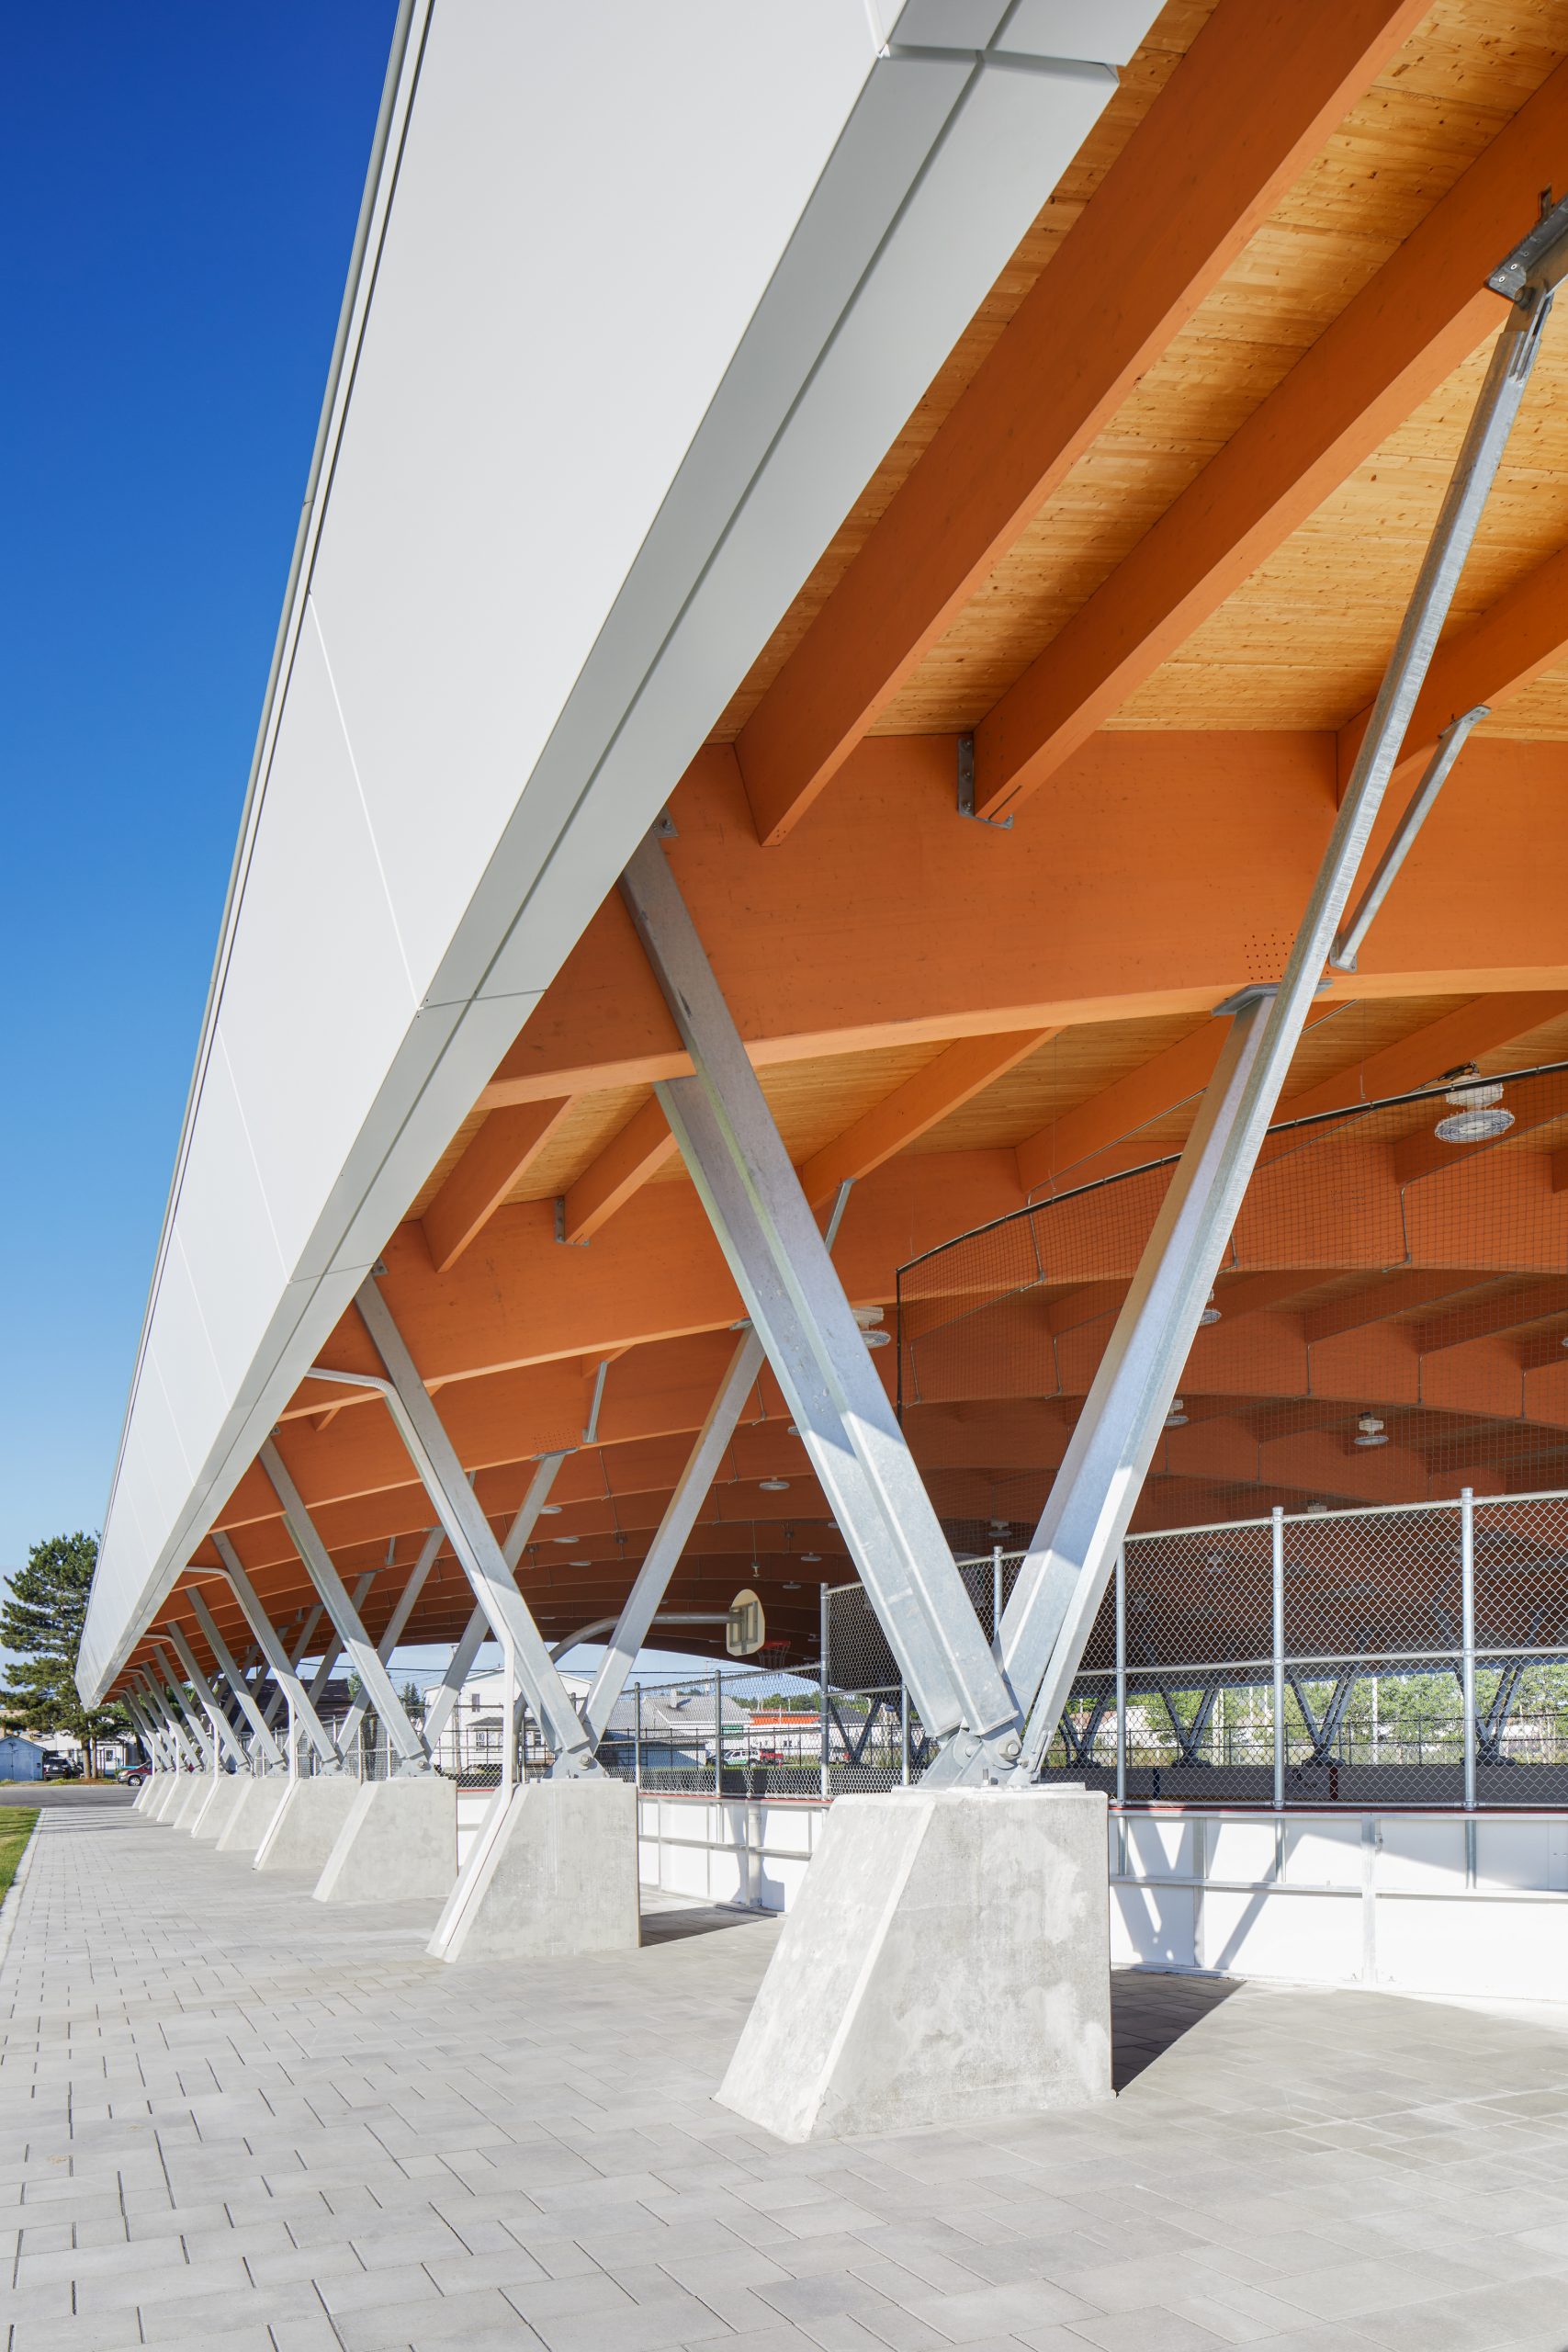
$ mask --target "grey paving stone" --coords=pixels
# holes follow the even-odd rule
[[[201,2343],[223,2352],[484,2352],[490,2345],[558,2352],[940,2351],[1191,2351],[1224,2342],[1309,2352],[1565,2352],[1568,2336],[1568,2049],[1562,2014],[1129,1976],[1116,1985],[1121,2098],[1114,2108],[834,2147],[782,2148],[716,2107],[711,2098],[775,1939],[769,1922],[655,1940],[638,1955],[530,1970],[442,1970],[423,1955],[433,1906],[342,1915],[133,1817],[59,1813],[47,1818],[0,1975],[0,2244],[14,2352],[94,2352]]]

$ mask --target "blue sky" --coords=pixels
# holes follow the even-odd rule
[[[8,13],[0,102],[0,216],[6,222],[6,365],[0,376],[0,428],[8,467],[0,741],[5,831],[0,870],[7,1143],[0,1160],[6,1343],[0,1351],[0,1569],[18,1563],[31,1540],[100,1524],[214,950],[232,849],[392,31],[396,0],[276,0],[260,8],[196,0],[58,0]]]
[[[269,0],[265,8],[181,0],[137,10],[121,0],[62,0],[9,15],[0,108],[0,215],[6,221],[6,368],[0,374],[0,425],[10,474],[0,704],[0,955],[5,958],[6,1149],[0,1155],[5,1344],[0,1350],[0,1575],[20,1564],[31,1542],[101,1521],[188,1081],[396,12],[392,0]]]

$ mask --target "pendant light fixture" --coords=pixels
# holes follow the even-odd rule
[[[1434,1134],[1444,1143],[1463,1144],[1494,1139],[1506,1133],[1514,1124],[1514,1114],[1501,1105],[1505,1088],[1500,1084],[1483,1082],[1473,1063],[1445,1075],[1461,1082],[1451,1086],[1445,1098],[1452,1108],[1450,1114],[1438,1120]]]

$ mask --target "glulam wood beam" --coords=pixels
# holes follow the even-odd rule
[[[991,819],[1020,808],[1190,636],[1501,323],[1505,307],[1484,278],[1536,219],[1540,189],[1559,176],[1568,136],[1568,64],[1562,65],[1526,104],[1200,474],[987,714],[976,732],[976,809]]]
[[[1259,944],[1292,937],[1324,854],[1335,814],[1334,739],[1326,734],[1115,733],[1100,736],[1045,790],[1039,820],[1001,835],[954,814],[952,736],[871,740],[860,748],[806,832],[771,852],[756,845],[731,751],[707,747],[677,789],[671,862],[754,1065],[761,1068],[894,1046],[1179,1012],[1205,1022],[1214,1005],[1258,973]],[[1354,975],[1337,978],[1325,1004],[1373,998],[1568,989],[1568,830],[1560,823],[1568,746],[1472,740],[1463,755],[1464,789],[1484,799],[1485,826],[1433,825],[1379,917]],[[611,894],[479,1098],[485,1108],[681,1076],[690,1067],[618,895]]]
[[[491,1112],[424,1212],[423,1227],[431,1259],[439,1272],[449,1272],[508,1199],[571,1107],[570,1099],[558,1096]]]
[[[1347,0],[1303,10],[1297,0],[1221,0],[1155,101],[741,732],[739,752],[759,838],[773,844],[784,838],[1043,501],[1052,493],[1158,353],[1184,325],[1291,184],[1424,16],[1426,0]]]
[[[678,1151],[661,1105],[654,1099],[642,1105],[568,1189],[563,1203],[563,1239],[573,1245],[591,1239]]]

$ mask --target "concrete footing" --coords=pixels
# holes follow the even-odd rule
[[[319,1876],[360,1788],[358,1781],[347,1774],[334,1772],[293,1780],[257,1848],[253,1867],[258,1870],[308,1871]]]
[[[313,1891],[316,1901],[353,1904],[448,1896],[457,1874],[457,1783],[433,1771],[420,1771],[360,1785]]]
[[[189,1789],[191,1775],[182,1770],[175,1770],[167,1775],[165,1784],[156,1801],[155,1806],[150,1809],[151,1816],[167,1825]]]
[[[215,1776],[210,1769],[186,1774],[185,1787],[175,1804],[163,1816],[174,1828],[189,1833],[214,1791]]]
[[[191,1825],[193,1837],[198,1841],[216,1843],[240,1804],[251,1781],[250,1773],[220,1771],[216,1775],[214,1788],[208,1801]]]
[[[154,1815],[163,1798],[167,1792],[168,1784],[175,1776],[168,1772],[154,1770],[138,1792],[132,1806],[133,1812],[145,1815]]]
[[[1111,2098],[1106,1798],[1095,1791],[915,1790],[838,1799],[718,2093],[719,2102],[787,2142],[885,2132],[1085,2106]]]
[[[527,1782],[515,1791],[503,1815],[488,1821],[427,1950],[446,1961],[562,1957],[635,1949],[639,1941],[636,1791],[629,1782],[604,1778]]]
[[[217,1838],[217,1851],[254,1857],[286,1796],[289,1783],[286,1772],[278,1770],[261,1776],[247,1776],[241,1797]]]

